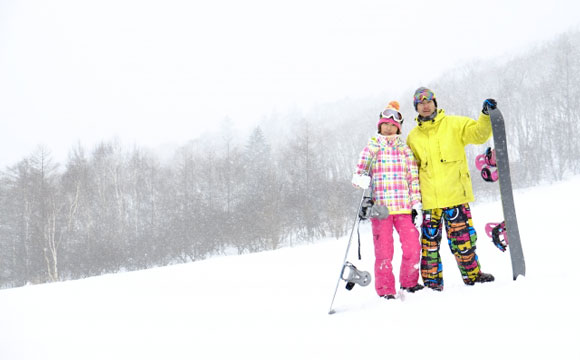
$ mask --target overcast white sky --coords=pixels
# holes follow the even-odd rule
[[[0,139],[0,170],[29,155],[39,143],[52,150],[57,161],[64,162],[68,151],[77,141],[90,148],[98,141],[117,137],[125,143],[154,147],[166,143],[181,143],[218,128],[221,121],[228,115],[240,129],[252,126],[274,109],[281,111],[290,107],[306,109],[313,104],[419,87],[459,63],[508,55],[549,39],[559,33],[578,28],[580,6],[576,0],[526,1],[521,0],[462,1],[384,0],[380,1],[306,0],[281,1],[275,0],[158,0],[0,0],[0,120],[3,124]]]

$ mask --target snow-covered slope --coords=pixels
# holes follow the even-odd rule
[[[495,274],[496,282],[468,287],[462,284],[458,270],[447,246],[442,244],[446,288],[441,294],[428,290],[406,296],[404,301],[378,299],[372,285],[347,292],[342,283],[335,302],[336,315],[327,314],[348,238],[328,240],[311,245],[241,256],[222,257],[194,263],[52,284],[30,286],[0,291],[0,360],[37,359],[330,359],[521,359],[525,358],[580,359],[578,344],[580,316],[576,270],[580,244],[573,213],[575,209],[580,177],[562,183],[520,191],[515,196],[527,269],[527,277],[512,281],[509,254],[497,250],[483,232],[485,222],[501,220],[500,203],[473,203],[472,210],[479,235],[478,252],[483,270]],[[374,258],[369,224],[361,225],[363,261],[354,261],[358,268],[372,272]],[[350,260],[356,260],[356,248],[352,246]]]

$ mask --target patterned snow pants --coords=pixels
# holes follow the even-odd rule
[[[443,279],[442,264],[440,254],[440,245],[442,237],[442,220],[444,220],[449,246],[455,258],[464,282],[474,281],[481,270],[476,252],[476,244],[477,236],[473,226],[469,203],[448,208],[424,210],[421,231],[421,244],[422,248],[421,273],[425,286],[443,290]]]

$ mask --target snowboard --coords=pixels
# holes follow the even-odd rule
[[[362,286],[366,286],[370,284],[371,280],[371,276],[369,272],[359,270],[351,263],[347,260],[355,228],[358,220],[359,225],[364,216],[361,215],[363,211],[362,210],[366,200],[371,198],[365,196],[367,190],[363,190],[362,195],[351,231],[341,268],[340,274],[338,278],[330,306],[328,314],[335,314],[336,311],[333,306],[341,280],[347,282],[346,289],[351,291],[356,283]],[[359,261],[360,259],[360,233],[359,235]]]
[[[497,177],[499,180],[500,194],[505,225],[505,230],[509,244],[509,249],[512,266],[513,280],[516,280],[519,275],[525,276],[525,261],[519,231],[514,201],[510,170],[504,119],[500,109],[489,109],[489,114],[491,119],[495,157],[497,168]]]

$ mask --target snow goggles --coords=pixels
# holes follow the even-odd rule
[[[404,121],[403,120],[401,113],[396,110],[388,108],[387,108],[380,113],[380,117],[386,119],[391,119],[395,121],[400,124]]]
[[[433,101],[435,97],[434,93],[430,90],[428,89],[424,89],[414,95],[414,104],[416,105],[420,103],[425,100],[429,101]]]

